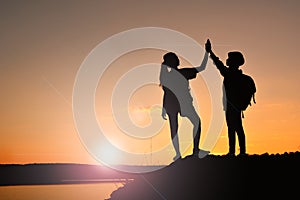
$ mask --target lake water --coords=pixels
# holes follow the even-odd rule
[[[39,199],[48,200],[83,200],[81,199],[88,200],[103,200],[109,198],[111,193],[115,190],[124,185],[120,183],[94,183],[92,184],[77,184],[55,185],[41,185],[19,186],[0,186],[0,199],[3,200],[36,200],[34,199],[41,200]]]

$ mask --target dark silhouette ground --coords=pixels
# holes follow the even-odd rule
[[[222,200],[227,199],[237,199],[241,200],[246,199],[300,199],[300,152],[294,153],[288,153],[272,155],[265,154],[261,155],[251,155],[244,157],[230,157],[209,155],[202,159],[191,157],[187,157],[181,160],[178,160],[170,165],[158,171],[139,175],[131,182],[120,188],[112,193],[110,200],[154,200],[158,199],[179,200],[188,199],[186,200],[201,199],[207,200],[214,199]]]

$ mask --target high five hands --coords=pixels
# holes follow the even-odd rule
[[[209,39],[207,39],[207,41],[205,45],[205,48],[208,53],[211,53],[211,44]]]

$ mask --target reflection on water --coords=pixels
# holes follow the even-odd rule
[[[120,183],[98,183],[94,184],[78,184],[56,185],[41,185],[19,186],[0,186],[0,200],[31,200],[35,199],[52,200],[64,200],[68,199],[73,200],[103,200],[109,198],[111,193],[123,185]]]

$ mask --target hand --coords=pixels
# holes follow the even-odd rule
[[[208,53],[212,52],[211,51],[211,44],[209,39],[207,39],[207,41],[205,45],[205,48]]]
[[[162,114],[161,115],[164,120],[167,120],[167,116],[166,118],[167,114],[165,108],[162,108]]]

